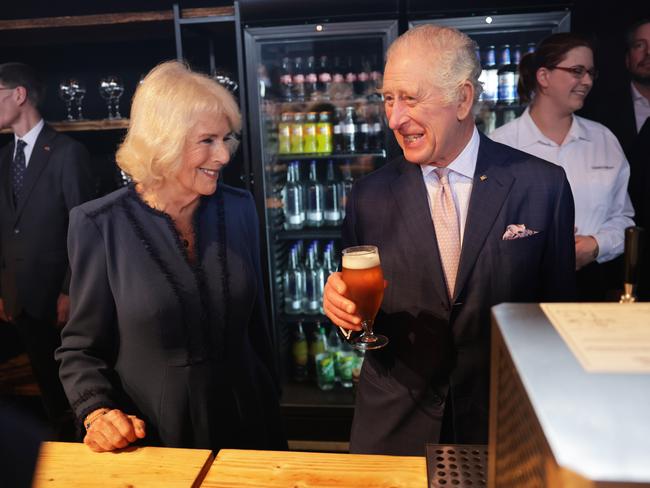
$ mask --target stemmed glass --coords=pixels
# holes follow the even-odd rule
[[[74,117],[72,113],[72,103],[74,100],[76,95],[75,88],[72,82],[76,80],[64,80],[59,83],[59,96],[64,102],[66,106],[67,114],[66,119],[69,121],[73,121]]]
[[[227,89],[233,94],[237,91],[238,87],[238,83],[232,79],[232,75],[226,71],[220,70],[215,70],[212,75],[212,78],[218,83]]]
[[[343,250],[342,269],[342,278],[346,285],[351,299],[356,305],[358,314],[361,315],[363,332],[352,344],[355,348],[363,351],[382,348],[388,344],[388,338],[382,335],[374,334],[373,329],[374,321],[383,299],[384,289],[384,280],[377,246],[366,245],[350,247]]]
[[[122,119],[121,115],[119,111],[119,100],[124,90],[124,86],[120,78],[114,75],[110,75],[101,79],[99,86],[99,90],[100,96],[106,100],[108,111],[108,119]]]
[[[85,84],[81,81],[77,79],[70,79],[69,82],[70,86],[74,91],[74,100],[77,110],[77,120],[83,120],[82,107],[82,102],[86,92]]]

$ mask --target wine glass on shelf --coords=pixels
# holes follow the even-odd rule
[[[124,90],[123,84],[119,77],[112,75],[108,75],[100,80],[99,89],[100,96],[106,101],[108,110],[108,119],[110,120],[122,118],[119,110],[119,100]]]
[[[119,110],[119,101],[124,91],[124,87],[123,83],[119,77],[113,75],[112,80],[112,93],[114,112],[114,119],[121,119],[122,117]]]
[[[212,73],[212,77],[215,81],[234,94],[238,88],[238,83],[234,80],[232,75],[228,72],[224,70],[218,69]]]
[[[59,97],[64,101],[66,108],[67,113],[66,120],[73,121],[74,117],[72,113],[72,104],[74,100],[75,96],[75,91],[71,81],[75,80],[64,80],[59,83]]]
[[[101,97],[106,101],[108,110],[108,119],[111,120],[113,119],[112,106],[112,91],[110,85],[109,77],[105,77],[100,80],[99,87],[99,92]]]
[[[74,102],[76,106],[77,110],[77,120],[83,120],[82,107],[82,102],[86,92],[85,84],[81,81],[77,79],[70,79],[70,85],[74,91]]]

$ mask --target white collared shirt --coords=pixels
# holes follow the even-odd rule
[[[637,133],[639,133],[648,117],[650,117],[650,101],[642,95],[636,88],[632,82],[631,84],[631,88],[634,111],[636,123],[636,127]]]
[[[527,108],[522,116],[493,131],[489,136],[494,140],[511,146],[561,166],[565,171],[572,190],[575,206],[575,221],[576,233],[580,235],[591,235],[597,240],[599,248],[597,262],[602,263],[613,259],[624,252],[624,231],[626,227],[634,225],[632,218],[634,213],[627,189],[630,172],[629,165],[618,141],[608,128],[599,123],[573,115],[573,121],[564,142],[559,145],[545,136],[534,123]]]
[[[477,161],[480,138],[475,126],[472,136],[467,144],[455,160],[454,160],[446,167],[449,169],[448,178],[457,213],[459,219],[460,239],[461,247],[463,241],[465,224],[467,219],[468,207],[473,184],[473,179]],[[427,191],[428,200],[431,216],[433,212],[432,202],[436,201],[437,192],[440,191],[440,182],[435,172],[436,166],[430,165],[422,165],[421,168]]]
[[[35,143],[41,131],[44,126],[44,120],[40,118],[39,122],[22,137],[15,136],[14,153],[14,158],[17,146],[16,142],[18,139],[23,140],[26,144],[24,148],[25,160],[26,167],[28,167],[31,155],[35,146]]]

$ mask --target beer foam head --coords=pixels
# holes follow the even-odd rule
[[[380,261],[378,253],[374,253],[366,251],[354,251],[343,255],[342,263],[344,268],[351,269],[365,269],[380,266]]]

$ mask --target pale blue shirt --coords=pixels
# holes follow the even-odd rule
[[[24,141],[26,144],[24,148],[25,160],[25,166],[28,167],[31,155],[35,146],[35,143],[40,133],[44,126],[44,120],[40,118],[39,122],[22,137],[15,136],[14,153],[14,158],[17,145],[16,143],[19,139]]]
[[[464,229],[467,217],[469,202],[473,185],[473,181],[477,160],[480,141],[478,130],[474,127],[473,133],[468,143],[458,156],[446,167],[449,169],[448,178],[456,208],[456,212],[459,219],[460,241],[462,247],[464,233]],[[436,201],[437,192],[440,190],[440,182],[438,176],[434,171],[437,167],[433,165],[422,165],[421,168],[427,191],[428,201],[431,214],[433,214],[433,209],[432,202]]]

